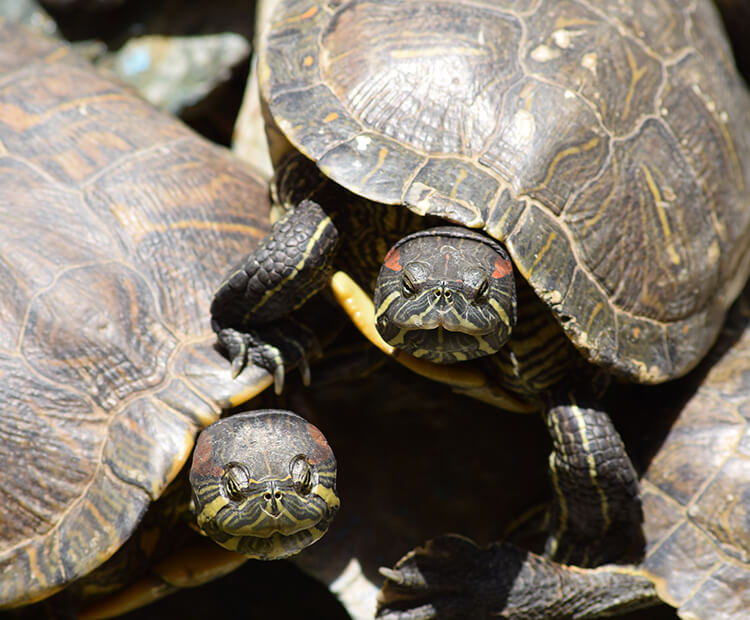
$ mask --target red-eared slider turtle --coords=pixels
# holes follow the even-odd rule
[[[590,570],[560,565],[500,543],[481,548],[460,537],[441,537],[403,557],[394,570],[383,570],[388,577],[381,595],[380,617],[389,619],[511,617],[535,618],[604,616],[615,607],[645,606],[662,600],[677,608],[680,618],[692,620],[743,620],[750,617],[750,447],[748,443],[750,420],[750,290],[748,287],[733,309],[715,347],[700,368],[670,389],[637,390],[623,397],[622,410],[638,402],[650,413],[637,445],[647,463],[641,482],[646,544],[645,554],[638,566],[608,565]],[[643,585],[644,576],[656,586],[650,593]]]
[[[601,389],[610,375],[650,384],[686,374],[714,342],[726,310],[746,280],[749,265],[750,99],[736,71],[715,10],[707,1],[650,5],[575,0],[386,2],[285,0],[273,16],[258,65],[262,96],[267,111],[279,201],[292,209],[242,265],[230,273],[212,301],[213,324],[238,373],[248,357],[281,377],[284,357],[295,354],[301,338],[290,328],[280,341],[266,333],[285,324],[284,315],[323,288],[333,268],[342,268],[375,297],[377,329],[395,348],[421,358],[425,374],[438,362],[466,361],[434,374],[511,410],[542,410],[554,445],[549,467],[558,497],[547,551],[550,557],[590,565],[624,555],[636,541],[640,509],[635,471],[601,401]],[[333,283],[339,297],[348,297],[337,273]]]
[[[330,587],[355,620],[374,618],[376,593],[384,580],[377,570],[382,566],[392,566],[407,550],[443,532],[468,532],[482,545],[503,537],[506,530],[528,507],[542,503],[549,495],[544,455],[549,450],[545,441],[538,441],[541,421],[535,416],[498,415],[495,407],[452,392],[450,387],[419,377],[390,361],[364,376],[351,378],[351,368],[358,358],[351,355],[354,343],[347,339],[326,348],[326,356],[310,367],[314,381],[306,388],[294,374],[289,379],[280,400],[323,428],[342,466],[336,485],[344,502],[325,538],[292,557],[290,561]],[[280,573],[282,567],[253,562],[228,577],[220,592],[216,581],[197,591],[184,590],[159,607],[140,610],[132,618],[168,617],[170,607],[194,618],[213,611],[232,613],[245,608],[250,595],[254,611],[277,609],[279,618],[349,618],[302,594],[291,602],[274,594],[300,588],[294,574]],[[160,543],[181,548],[190,546],[192,556],[198,535],[184,536],[185,526],[161,529]],[[71,587],[45,608],[57,609],[80,591]],[[255,403],[264,406],[278,406],[278,401],[268,390]],[[89,618],[99,605],[84,608],[83,618]],[[456,424],[454,411],[465,411],[461,424]],[[640,588],[646,592],[652,590],[650,582],[643,580]],[[663,605],[664,620],[676,619]],[[120,594],[133,601],[132,587]],[[134,535],[125,550],[143,537]],[[351,415],[351,403],[357,402],[356,415]],[[275,575],[278,581],[269,583],[267,575]],[[217,545],[203,544],[207,551]],[[653,614],[641,618],[654,620]]]
[[[235,381],[229,379],[208,320],[209,301],[217,278],[267,231],[267,185],[238,161],[94,71],[64,46],[0,23],[0,361],[0,607],[19,605],[43,598],[97,568],[128,539],[150,504],[162,494],[190,456],[197,431],[216,421],[224,409],[241,403],[271,383],[268,372],[250,365]],[[193,492],[199,524],[223,546],[257,557],[284,557],[321,536],[338,506],[332,472],[335,462],[323,437],[302,419],[283,412],[230,419],[238,438],[255,429],[253,441],[206,440],[196,456]],[[200,475],[219,471],[221,484],[200,484]]]

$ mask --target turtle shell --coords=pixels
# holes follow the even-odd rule
[[[269,129],[275,161],[286,147],[278,136],[316,162],[323,173],[347,189],[379,203],[405,206],[420,214],[433,214],[470,227],[481,228],[505,244],[518,270],[553,312],[574,344],[592,361],[637,381],[656,382],[684,374],[706,353],[717,334],[726,310],[743,285],[749,269],[750,99],[736,72],[717,14],[708,1],[659,3],[646,9],[612,0],[592,4],[573,0],[438,1],[284,0],[272,19],[259,63],[262,98],[274,125]]]
[[[212,291],[224,272],[267,232],[267,186],[237,160],[94,71],[61,44],[32,36],[13,25],[0,22],[0,325],[0,607],[38,600],[97,567],[126,541],[150,503],[161,494],[191,453],[197,431],[218,418],[223,408],[239,403],[271,383],[270,375],[253,366],[232,382],[207,319]]]
[[[658,444],[641,481],[645,534],[647,546],[642,568],[653,580],[660,598],[679,609],[681,618],[747,618],[750,610],[750,511],[750,409],[747,404],[750,386],[750,287],[746,289],[732,311],[716,346],[695,376],[690,375],[687,391],[696,390],[678,414],[666,417],[671,423],[666,433],[648,433]],[[674,410],[675,398],[662,405],[667,411]]]

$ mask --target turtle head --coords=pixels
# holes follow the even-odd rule
[[[195,513],[200,529],[222,546],[256,559],[279,559],[293,555],[318,540],[326,531],[339,506],[339,499],[336,492],[336,460],[327,442],[318,429],[296,414],[280,410],[261,410],[231,416],[214,423],[202,432],[196,444],[190,475]]]
[[[388,252],[379,273],[374,294],[376,328],[387,343],[414,356],[439,363],[450,363],[472,359],[497,352],[507,341],[516,319],[516,298],[512,264],[505,250],[495,241],[479,233],[460,227],[440,227],[429,229],[404,237]]]

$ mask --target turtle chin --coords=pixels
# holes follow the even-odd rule
[[[450,364],[478,358],[496,353],[505,342],[499,338],[448,330],[442,327],[431,329],[401,330],[397,338],[389,340],[383,336],[391,345],[418,358],[441,364]]]
[[[258,537],[250,536],[242,538],[233,539],[227,544],[219,544],[230,550],[239,552],[252,559],[265,560],[276,560],[291,557],[319,540],[325,534],[325,529],[308,529],[289,535],[284,535],[280,533],[276,533],[268,537]]]
[[[268,560],[285,558],[294,555],[321,538],[325,533],[338,508],[337,498],[330,506],[323,498],[313,496],[309,502],[292,501],[293,506],[283,507],[270,515],[258,501],[247,500],[244,506],[237,506],[230,502],[224,505],[213,518],[201,520],[200,514],[198,520],[200,529],[220,546],[255,559]]]
[[[264,510],[255,510],[248,508],[241,510],[229,510],[227,506],[217,517],[216,521],[219,529],[230,536],[266,538],[276,535],[289,536],[297,533],[315,525],[324,518],[316,512],[312,518],[300,518],[283,508],[279,514],[270,514]]]

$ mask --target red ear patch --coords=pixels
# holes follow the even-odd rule
[[[213,443],[209,435],[201,436],[197,444],[193,454],[192,469],[195,473],[201,476],[221,476],[223,472],[223,468],[213,460]]]
[[[402,267],[399,262],[400,258],[400,248],[392,248],[388,253],[385,258],[384,263],[386,267],[396,272],[400,271]]]
[[[495,261],[494,268],[492,275],[493,279],[498,279],[502,278],[506,276],[512,272],[512,265],[510,261],[506,260],[502,257],[498,256]]]
[[[329,445],[325,437],[319,429],[308,422],[307,427],[308,433],[315,443],[316,445],[315,449],[308,455],[308,459],[311,464],[317,464],[325,461],[330,458],[331,450]]]

